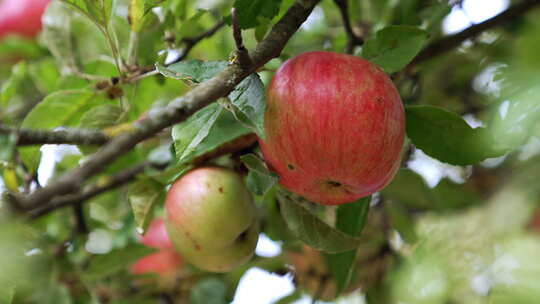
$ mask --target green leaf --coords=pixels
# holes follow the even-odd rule
[[[440,29],[440,24],[444,17],[448,15],[451,11],[452,7],[447,3],[437,3],[422,10],[419,15],[423,19],[425,26],[429,31],[433,31],[439,29]]]
[[[264,113],[266,109],[265,92],[264,85],[257,74],[252,74],[241,82],[230,94],[229,97],[236,111],[238,111],[243,115],[237,115],[237,119],[251,127],[259,137],[264,138]]]
[[[21,37],[13,35],[9,35],[2,38],[2,43],[0,43],[0,58],[25,58],[30,59],[37,58],[45,53],[45,49],[40,47],[37,41],[28,39],[25,37]]]
[[[281,3],[281,0],[236,0],[233,6],[236,10],[239,25],[243,29],[247,29],[255,27],[260,24],[260,18],[263,17],[270,19],[274,18],[279,12]]]
[[[353,250],[359,247],[365,240],[357,237],[353,237],[330,226],[315,215],[299,203],[299,199],[289,192],[280,189],[277,194],[280,204],[282,215],[288,227],[295,236],[307,244],[315,249],[329,253],[338,253]]]
[[[89,18],[96,23],[102,26],[107,26],[111,16],[113,5],[113,0],[61,0],[61,1],[74,7],[81,13]]]
[[[414,228],[415,226],[413,220],[406,210],[398,205],[394,203],[390,203],[385,205],[385,209],[392,223],[393,228],[397,230],[405,242],[409,244],[414,244],[418,241],[418,237]]]
[[[173,128],[172,135],[174,141],[176,154],[178,162],[184,162],[192,157],[196,148],[207,136],[224,109],[218,104],[213,104],[200,110],[183,123],[177,125]]]
[[[295,289],[294,291],[271,304],[289,304],[294,303],[298,300],[302,298],[302,293],[299,289]]]
[[[144,178],[129,186],[128,194],[128,198],[133,211],[134,216],[137,226],[140,230],[140,234],[145,232],[151,219],[151,216],[148,216],[153,207],[159,202],[162,201],[165,193],[162,185],[154,180],[149,178]]]
[[[12,303],[15,292],[15,286],[13,283],[7,282],[2,282],[2,288],[0,288],[0,303],[6,304],[10,304]]]
[[[248,154],[241,156],[241,160],[246,166],[249,170],[247,181],[248,188],[254,193],[259,195],[263,195],[275,185],[278,183],[279,177],[274,173],[268,170],[265,165],[263,161],[254,154]]]
[[[36,106],[32,110],[26,117],[23,122],[22,127],[37,129],[51,129],[57,127],[71,127],[78,126],[83,115],[92,108],[108,101],[89,89],[80,89],[74,90],[58,91],[47,96]],[[39,147],[25,147],[19,149],[22,159],[31,171],[37,169],[37,163],[39,160]]]
[[[51,93],[58,88],[61,78],[60,72],[53,58],[48,58],[38,62],[34,62],[28,67],[29,71],[29,75],[32,79],[34,83],[39,89],[43,93],[47,94]]]
[[[352,236],[359,236],[366,223],[371,199],[371,195],[360,199],[352,203],[340,205],[337,210],[336,228],[345,233]],[[347,288],[351,279],[353,273],[357,250],[353,250],[335,254],[326,254],[326,261],[333,276],[336,282],[336,297]]]
[[[161,4],[165,0],[130,0],[128,8],[128,20],[132,30],[136,32],[140,32],[145,22],[145,16],[149,13],[151,9]]]
[[[84,113],[84,114],[81,118],[79,126],[84,128],[91,129],[101,129],[115,125],[118,121],[122,114],[122,109],[118,105],[110,104],[103,104],[94,107]]]
[[[90,89],[81,89],[77,90],[71,90],[59,91],[51,94],[44,98],[26,117],[23,122],[22,126],[27,128],[42,129],[47,129],[64,126],[77,126],[80,122],[83,115],[89,110],[99,105],[104,104],[107,100]]]
[[[513,87],[517,92],[509,96],[503,101],[497,105],[498,111],[495,111],[489,130],[492,132],[496,147],[503,149],[513,149],[525,144],[530,137],[534,132],[540,118],[540,107],[538,104],[538,97],[540,93],[540,88],[538,85],[539,78],[536,72],[532,75],[524,73],[521,77],[528,77],[532,83],[522,84],[521,85],[512,83]]]
[[[67,287],[52,280],[50,283],[44,286],[39,290],[33,294],[33,299],[35,303],[50,304],[69,304],[73,303],[69,291]]]
[[[60,67],[72,71],[77,70],[76,61],[74,51],[74,44],[72,40],[70,29],[72,26],[73,12],[58,2],[52,2],[48,7],[43,16],[43,21],[44,19],[42,34],[44,43],[57,61]],[[68,3],[75,7],[84,0],[63,0],[64,3]]]
[[[231,100],[232,110],[238,120],[253,129],[258,136],[264,138],[264,113],[266,108],[265,93],[264,85],[257,74],[253,74],[244,79],[229,95],[229,99]],[[168,67],[157,65],[157,70],[163,75],[172,78],[194,83],[201,83],[213,77],[227,66],[227,63],[223,61],[208,61],[191,60],[179,62]]]
[[[137,32],[141,30],[145,13],[145,0],[130,0],[128,10],[128,20],[130,24],[132,31]]]
[[[243,135],[251,133],[252,132],[237,121],[230,112],[226,111],[217,103],[214,103],[200,110],[185,121],[174,126],[172,132],[177,159],[178,163],[185,163],[190,161],[197,157],[209,152],[230,141]]]
[[[10,162],[12,161],[13,153],[14,153],[17,141],[17,135],[13,133],[5,134],[1,134],[0,132],[0,165],[4,162]]]
[[[494,143],[490,133],[486,128],[472,128],[458,115],[440,108],[429,106],[411,106],[406,108],[406,128],[407,136],[411,139],[415,146],[428,155],[444,162],[455,165],[468,165],[476,163],[488,158],[497,157],[503,155],[507,151],[494,148]]]
[[[225,304],[229,302],[226,299],[227,290],[227,286],[225,282],[217,278],[206,278],[200,281],[192,288],[190,293],[191,303],[196,304]]]
[[[198,31],[201,27],[200,23],[199,25],[201,19],[208,11],[202,9],[198,9],[193,16],[190,17],[186,20],[182,22],[179,29],[177,33],[179,37],[185,37],[194,36],[200,31]]]
[[[153,252],[155,250],[138,244],[133,244],[121,249],[112,250],[114,251],[106,254],[93,256],[89,266],[84,272],[86,280],[93,282],[101,280],[115,273],[125,269],[140,258]]]
[[[444,211],[453,210],[473,205],[481,201],[478,195],[465,187],[464,185],[454,183],[447,179],[441,180],[437,186],[433,188],[428,187],[423,178],[412,170],[406,169],[400,169],[390,184],[382,190],[382,196],[398,202],[410,208],[420,210]]]
[[[25,61],[22,61],[14,65],[12,69],[10,78],[5,81],[0,92],[0,111],[7,107],[11,98],[15,95],[21,86],[22,83],[27,74],[27,65]]]
[[[210,61],[190,60],[186,60],[171,65],[167,67],[156,63],[156,68],[158,72],[167,77],[180,80],[197,83],[200,83],[210,79],[225,68],[227,66],[227,62],[223,61]]]
[[[413,26],[389,26],[377,32],[375,38],[367,40],[362,50],[362,56],[366,59],[378,65],[384,69],[386,73],[393,73],[398,71],[405,67],[418,53],[422,48],[428,37],[428,32]]]

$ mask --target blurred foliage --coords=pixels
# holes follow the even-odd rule
[[[295,277],[296,290],[276,303],[292,303],[305,294],[313,298],[342,303],[408,304],[467,303],[476,304],[537,303],[540,296],[540,185],[540,77],[540,12],[537,8],[418,65],[407,66],[425,46],[444,37],[442,21],[461,1],[412,0],[348,1],[352,30],[367,41],[353,53],[373,61],[391,75],[407,108],[407,134],[413,146],[407,146],[404,163],[391,184],[370,200],[343,208],[323,207],[282,195],[275,185],[278,178],[261,162],[256,144],[205,162],[233,168],[244,173],[249,189],[253,192],[262,222],[262,232],[281,245],[283,253],[271,259],[256,255],[248,264],[226,275],[209,274],[186,265],[173,284],[162,286],[152,277],[134,275],[128,270],[133,262],[153,251],[138,244],[137,236],[154,216],[162,214],[166,185],[192,167],[195,160],[253,133],[263,137],[264,88],[277,68],[288,58],[311,49],[344,52],[347,41],[339,11],[332,0],[322,1],[278,57],[247,78],[226,98],[207,106],[183,122],[139,144],[91,181],[100,185],[112,175],[146,159],[166,167],[163,171],[152,167],[139,175],[135,183],[97,195],[83,205],[83,224],[75,208],[61,208],[31,221],[20,216],[5,191],[0,204],[0,303],[231,303],[240,278],[249,268],[258,267],[281,276]],[[190,0],[52,0],[43,18],[43,30],[34,40],[11,35],[0,39],[0,122],[3,126],[48,129],[67,127],[98,128],[113,134],[181,96],[225,67],[235,47],[230,24],[230,9],[235,7],[246,47],[250,50],[285,13],[295,0],[250,1]],[[97,148],[59,146],[45,159],[46,146],[16,147],[17,133],[1,133],[0,138],[0,189],[22,194],[33,190],[50,175],[52,180],[82,162]],[[227,25],[192,46],[187,43],[224,19]],[[408,161],[415,149],[425,151],[422,170]],[[442,165],[435,160],[460,166],[463,177],[455,178],[456,167]],[[442,175],[440,180],[429,175],[435,171]],[[334,297],[343,289],[344,295],[336,301]],[[156,66],[159,73],[145,74]],[[170,64],[186,54],[188,59]]]

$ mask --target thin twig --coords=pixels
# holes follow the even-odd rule
[[[207,31],[200,34],[200,35],[193,37],[186,37],[181,40],[185,45],[181,55],[171,62],[166,64],[169,65],[179,62],[185,59],[191,50],[201,41],[212,36],[220,29],[225,25],[225,20],[221,20]]]
[[[472,38],[485,31],[513,20],[527,12],[534,7],[540,4],[540,0],[527,0],[513,6],[497,15],[485,21],[469,27],[458,33],[443,38],[431,44],[420,52],[416,57],[409,65],[410,66],[415,65],[453,49],[468,39]]]
[[[220,29],[225,25],[225,21],[221,20],[208,30],[195,37],[187,37],[182,39],[181,41],[184,45],[182,52],[178,57],[171,61],[165,64],[165,67],[181,61],[185,59],[188,55],[191,50],[201,41],[212,36]],[[148,77],[160,74],[156,71],[154,66],[148,66],[140,69],[139,73],[127,78],[124,82],[132,83]]]
[[[21,129],[14,128],[0,125],[0,134],[16,133],[18,137],[17,146],[52,144],[71,144],[94,145],[102,145],[109,141],[110,138],[102,132],[97,130],[76,129],[70,128],[66,128],[59,130]]]
[[[134,124],[134,130],[130,132],[119,135],[112,139],[97,152],[80,166],[65,173],[46,186],[21,199],[25,201],[23,205],[32,208],[43,205],[52,200],[56,197],[76,192],[86,180],[97,174],[109,164],[135,147],[138,143],[155,135],[165,128],[185,120],[197,111],[231,92],[237,84],[270,60],[278,56],[288,41],[310,14],[315,6],[321,0],[305,0],[301,2],[295,2],[284,15],[281,20],[276,23],[266,37],[257,46],[251,54],[253,64],[247,69],[237,64],[230,65],[214,77],[187,92],[184,96],[171,102],[165,107],[155,109],[144,119]]]
[[[361,46],[364,42],[363,38],[356,35],[353,30],[351,25],[350,20],[348,9],[348,0],[334,0],[334,2],[338,7],[340,11],[343,22],[343,25],[347,36],[347,40],[346,53],[351,54],[353,53],[356,46]]]
[[[237,50],[236,51],[236,59],[242,67],[247,68],[252,64],[248,51],[243,44],[243,40],[241,30],[237,17],[236,8],[233,7],[231,10],[231,19],[233,31],[233,35],[235,42]]]
[[[77,203],[73,205],[73,210],[76,222],[76,232],[79,234],[87,234],[89,231],[88,225],[87,225],[84,213],[82,202]]]

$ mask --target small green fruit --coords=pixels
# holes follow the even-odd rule
[[[249,260],[253,254],[258,239],[259,229],[258,220],[255,207],[250,193],[244,184],[240,175],[228,169],[217,167],[202,167],[189,172],[174,183],[167,194],[166,203],[166,224],[169,236],[174,246],[188,262],[204,270],[215,272],[227,272]]]

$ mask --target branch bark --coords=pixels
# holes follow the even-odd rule
[[[63,144],[102,145],[108,142],[110,138],[102,132],[97,130],[91,130],[67,128],[60,130],[18,129],[0,125],[0,134],[16,133],[18,137],[17,146],[52,144]]]
[[[264,40],[260,42],[251,54],[253,64],[248,68],[235,64],[229,66],[216,76],[193,89],[181,98],[171,102],[168,106],[156,110],[145,119],[134,124],[134,130],[120,135],[114,138],[100,150],[79,167],[69,171],[50,184],[21,199],[23,206],[33,208],[42,205],[58,196],[72,193],[77,191],[85,180],[96,174],[117,158],[136,146],[140,142],[151,137],[165,128],[184,120],[201,108],[230,93],[238,83],[269,61],[279,55],[290,38],[307,18],[315,6],[320,0],[306,0],[296,2],[274,26]]]
[[[527,0],[515,5],[495,16],[485,21],[472,26],[458,33],[443,38],[431,44],[420,52],[410,64],[409,66],[415,65],[422,62],[437,56],[443,53],[453,49],[468,39],[472,38],[489,29],[503,24],[513,20],[522,15],[531,9],[540,4],[540,0]]]
[[[143,172],[148,167],[153,165],[148,162],[146,162],[127,169],[116,174],[110,177],[107,183],[103,184],[96,184],[88,187],[79,193],[66,195],[37,208],[29,211],[27,215],[30,219],[34,219],[49,213],[57,209],[73,205],[76,207],[82,208],[82,202],[83,202],[105,192],[116,188],[134,180],[137,175]]]

